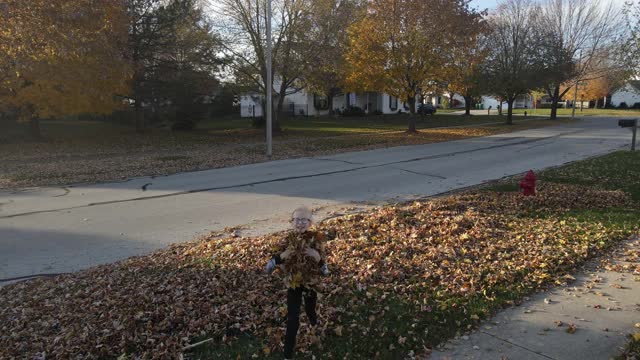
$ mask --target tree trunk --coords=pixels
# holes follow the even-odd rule
[[[513,105],[515,98],[515,97],[508,99],[508,106],[506,124],[508,125],[512,125],[513,123]]]
[[[40,122],[39,118],[34,117],[30,119],[29,124],[29,131],[33,139],[37,141],[42,141],[43,139],[41,132],[40,123]]]
[[[469,116],[470,114],[471,116],[470,112],[472,104],[472,97],[468,96],[466,96],[464,97],[465,103],[465,115]]]
[[[328,106],[329,110],[329,115],[332,116],[334,115],[333,102],[333,91],[330,91],[326,93]]]
[[[142,133],[145,131],[146,123],[145,125],[145,120],[144,111],[141,105],[141,101],[138,99],[135,100],[134,109],[134,114],[135,128],[137,133]]]
[[[415,114],[416,110],[415,103],[415,96],[408,96],[407,99],[407,103],[409,104],[409,108],[410,112],[412,115]]]
[[[279,121],[279,117],[282,113],[283,106],[284,100],[284,96],[279,96],[278,94],[277,106],[275,107],[272,106],[272,110],[274,110],[274,112],[272,116],[272,131],[275,132],[281,132],[281,129]]]
[[[415,133],[417,132],[416,127],[416,119],[415,114],[411,113],[409,115],[408,129],[407,132],[410,133]]]
[[[559,100],[559,90],[560,92],[559,86],[556,86],[552,97],[552,101],[550,117],[551,120],[556,120],[557,116],[557,108]]]

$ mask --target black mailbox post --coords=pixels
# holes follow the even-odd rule
[[[619,126],[625,128],[623,127],[628,127],[632,128],[633,133],[632,138],[631,151],[635,151],[636,138],[636,134],[638,126],[638,120],[636,119],[620,119],[618,123]]]

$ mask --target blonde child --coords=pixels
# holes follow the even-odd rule
[[[280,250],[268,262],[266,268],[267,273],[272,273],[278,265],[284,270],[284,278],[285,284],[288,288],[287,295],[287,325],[284,343],[284,359],[292,359],[299,324],[300,308],[304,297],[304,307],[310,323],[313,327],[318,324],[316,310],[317,296],[316,287],[319,282],[320,275],[328,275],[329,271],[325,261],[324,241],[326,237],[322,232],[309,230],[312,224],[312,213],[307,207],[300,207],[293,212],[291,221],[293,228],[285,237]]]

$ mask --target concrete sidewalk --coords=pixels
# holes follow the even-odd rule
[[[557,287],[549,291],[536,294],[522,304],[502,311],[484,323],[473,333],[453,340],[432,353],[431,359],[470,359],[487,360],[491,359],[554,360],[573,360],[609,359],[619,354],[628,340],[626,335],[640,330],[634,326],[640,322],[640,274],[623,273],[596,268],[596,262],[592,262],[583,268],[575,281],[571,281],[565,286]],[[626,248],[640,251],[640,239],[635,239],[627,242]],[[619,257],[613,262],[622,265],[626,264]],[[569,331],[571,325],[575,326],[575,332]]]

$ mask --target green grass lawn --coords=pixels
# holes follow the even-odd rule
[[[218,141],[238,141],[237,135],[248,141],[263,138],[262,131],[251,127],[251,118],[223,117],[199,122],[195,131],[189,132],[173,132],[150,125],[148,133],[144,136],[139,136],[131,126],[115,122],[79,120],[41,120],[41,131],[46,139],[60,142],[69,141],[78,143],[100,141],[132,141],[145,138],[166,138],[172,141],[196,141],[208,138]],[[405,114],[358,117],[290,117],[282,119],[280,124],[284,132],[275,136],[333,136],[392,131],[403,131],[407,129],[410,115]],[[424,129],[453,126],[471,126],[489,123],[505,122],[505,117],[496,115],[488,116],[466,116],[437,114],[432,116],[415,116],[417,129]],[[5,142],[30,141],[26,125],[7,123],[1,124],[0,143]]]
[[[327,136],[356,133],[365,133],[385,131],[401,131],[406,130],[411,115],[405,114],[392,115],[371,116],[359,117],[291,117],[281,120],[281,127],[286,131],[308,134],[312,133],[318,136]],[[497,115],[487,116],[468,116],[438,114],[423,116],[415,115],[417,129],[425,129],[452,126],[464,126],[498,122],[504,122],[506,117]],[[250,127],[251,119],[236,118],[219,120],[213,119],[202,122],[198,125],[198,129],[206,129],[211,133],[217,131],[246,129]]]
[[[63,153],[76,154],[85,152],[89,154],[110,152],[114,153],[138,151],[142,148],[147,150],[194,146],[208,144],[258,144],[264,142],[264,129],[256,129],[251,127],[251,118],[224,117],[200,122],[194,131],[182,132],[175,132],[151,125],[145,134],[137,134],[133,127],[116,122],[77,120],[41,120],[41,131],[46,141],[42,143],[34,143],[25,124],[9,123],[0,123],[0,146],[10,146],[2,152],[11,156],[14,148],[18,148],[22,152],[30,152],[29,147],[19,146],[24,143],[32,143],[31,147],[36,149],[48,147],[51,153]],[[282,132],[274,132],[274,142],[305,141],[330,137],[351,137],[359,135],[368,136],[371,143],[371,135],[383,139],[389,132],[402,132],[407,129],[409,118],[407,114],[393,115],[362,117],[294,117],[281,120]],[[433,116],[416,116],[416,129],[421,130],[448,127],[480,126],[484,124],[499,124],[505,122],[505,116],[477,116],[435,115]],[[545,120],[541,117],[528,119],[520,123],[532,124],[531,120]],[[352,139],[351,143],[361,142],[361,139]],[[345,143],[341,140],[331,140],[338,143]]]
[[[443,114],[456,112],[463,111],[464,111],[464,108],[460,108],[444,109],[438,108],[437,111],[437,113]]]
[[[622,354],[615,358],[615,360],[636,360],[640,359],[640,329],[634,334],[630,335],[629,342],[626,347]]]
[[[628,117],[640,117],[640,109],[582,109],[576,108],[575,115],[578,116],[605,116]],[[538,116],[546,116],[550,115],[550,109],[514,109],[513,114],[524,114],[525,110],[529,115]],[[571,108],[560,108],[557,112],[558,115],[569,116],[573,113]]]
[[[634,200],[640,201],[640,152],[618,151],[609,154],[582,161],[575,162],[562,166],[549,169],[537,174],[539,180],[547,182],[590,186],[610,190],[620,190],[630,194]],[[494,191],[518,191],[518,178],[514,178],[490,185],[484,189]]]

